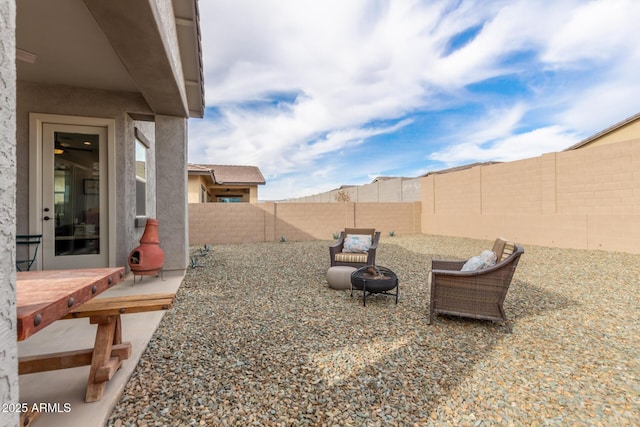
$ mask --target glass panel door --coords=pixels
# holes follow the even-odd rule
[[[107,224],[105,216],[107,203],[105,161],[106,129],[97,127],[45,124],[43,135],[43,265],[45,269],[95,267],[107,266],[106,228]]]

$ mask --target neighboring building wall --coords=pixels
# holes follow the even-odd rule
[[[217,202],[217,197],[222,197],[226,196],[227,189],[231,186],[219,185],[207,186],[207,180],[204,175],[188,175],[188,199],[189,203],[196,203]],[[242,202],[251,203],[258,203],[258,185],[253,185],[251,186],[239,186],[237,190],[234,190],[232,186],[230,194],[242,197]],[[202,185],[204,186],[209,195],[210,200],[201,200]]]
[[[257,185],[255,186],[251,186],[249,189],[249,202],[252,203],[258,203],[258,187]]]
[[[189,204],[189,213],[190,245],[241,243],[269,241],[277,241],[283,236],[288,240],[294,241],[313,240],[330,240],[334,234],[348,227],[373,227],[386,236],[391,230],[398,234],[415,234],[420,233],[421,206],[419,202],[409,203],[358,203],[345,202],[341,203],[271,203],[249,204]]]
[[[580,149],[585,148],[605,145],[618,142],[636,139],[640,134],[640,118],[621,127],[596,138],[580,148]]]
[[[587,150],[566,151],[518,161],[478,167],[444,174],[434,174],[423,178],[422,187],[423,206],[421,228],[423,233],[487,239],[503,236],[521,243],[565,248],[596,249],[640,253],[640,143],[640,139],[610,145],[594,146]]]
[[[252,193],[254,199],[253,203],[257,202],[257,186],[245,185],[236,185],[238,186],[221,184],[208,187],[212,197],[212,202],[218,202],[218,198],[236,197],[240,197],[242,203],[248,203],[252,202]]]
[[[204,184],[205,186],[205,180],[204,176],[200,175],[188,175],[188,203],[202,203],[201,196],[201,189]]]
[[[16,3],[12,0],[0,0],[0,59],[0,88],[2,95],[0,99],[0,302],[0,362],[0,401],[4,404],[19,403],[18,367],[16,311],[15,239],[16,231],[16,105],[15,31]],[[0,427],[16,426],[19,422],[19,412],[3,410],[0,414]]]

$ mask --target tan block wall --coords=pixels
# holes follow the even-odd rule
[[[462,171],[432,175],[422,178],[421,192],[423,205],[421,228],[423,233],[487,239],[503,236],[521,243],[568,248],[597,249],[640,253],[640,151],[640,139],[564,152],[546,154],[539,157],[512,162],[478,167]]]
[[[329,239],[334,233],[351,226],[374,227],[385,235],[392,231],[401,234],[423,233],[466,237],[491,240],[501,235],[524,245],[529,244],[566,248],[595,249],[640,253],[640,139],[544,155],[529,159],[474,168],[420,178],[420,203],[390,203],[360,202],[336,203],[330,192],[308,198],[309,202],[287,203],[190,205],[190,244],[219,243],[236,243],[254,241],[274,241],[283,236],[290,240]],[[377,184],[348,188],[356,201],[365,192],[380,188]]]
[[[414,234],[420,230],[421,203],[417,202],[411,203],[405,203],[389,202],[387,203],[358,203],[354,205],[355,215],[355,223],[358,227],[369,228],[374,228],[378,231],[381,231],[382,235],[388,235],[389,232],[393,231],[398,235]]]
[[[263,241],[268,237],[273,238],[273,204],[225,203],[189,203],[189,245],[233,243],[245,243],[259,241]]]
[[[336,196],[342,191],[348,195],[350,202],[415,202],[420,201],[421,187],[421,178],[393,178],[387,180],[379,181],[371,184],[357,185],[346,187],[341,190],[338,189],[314,195],[291,199],[281,202],[284,203],[322,203],[337,202]]]
[[[374,202],[379,200],[379,185],[376,183],[372,184],[361,185],[356,187],[357,191],[357,197],[351,200],[360,202],[363,201],[370,201]]]
[[[557,213],[610,214],[629,214],[638,213],[639,204],[636,196],[639,188],[638,183],[638,165],[640,153],[639,143],[624,142],[609,145],[597,146],[586,149],[558,153],[557,158]]]
[[[389,202],[402,202],[402,180],[398,179],[392,179],[378,182],[378,197],[377,201],[382,203]]]
[[[194,245],[277,241],[283,236],[290,241],[319,240],[331,240],[334,234],[348,227],[374,227],[384,235],[394,230],[398,235],[420,233],[421,206],[420,202],[406,203],[332,203],[270,203],[248,204],[197,203],[189,205],[189,244]]]
[[[481,167],[475,167],[452,173],[434,175],[436,191],[435,196],[435,211],[441,214],[450,214],[471,213],[480,214],[481,210]]]
[[[493,165],[496,167],[479,167],[482,191],[481,204],[481,210],[484,215],[499,214],[507,212],[516,212],[532,214],[540,214],[542,210],[542,194],[540,158],[529,159]]]
[[[420,201],[421,189],[421,178],[413,178],[411,179],[402,180],[402,197],[401,201],[405,202]]]
[[[333,233],[347,227],[354,226],[353,203],[278,203],[275,208],[276,216],[276,238],[283,236],[288,240],[298,241],[311,240],[330,240]]]

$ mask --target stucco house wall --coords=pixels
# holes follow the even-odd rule
[[[640,113],[638,113],[621,121],[602,131],[597,133],[578,143],[563,151],[568,151],[599,146],[636,139],[640,136]]]
[[[202,203],[201,196],[201,189],[203,185],[206,186],[205,177],[200,175],[188,175],[188,203]]]
[[[47,85],[19,81],[17,87],[17,145],[18,170],[17,193],[17,210],[25,215],[18,215],[17,226],[18,233],[29,234],[28,214],[29,210],[29,113],[34,111],[72,116],[111,118],[116,121],[116,158],[116,199],[109,201],[120,207],[116,211],[116,222],[122,229],[117,234],[115,265],[126,265],[129,251],[136,247],[144,226],[135,228],[135,143],[134,130],[135,126],[145,127],[145,136],[154,138],[154,124],[134,121],[127,113],[131,112],[151,114],[149,107],[141,96],[135,93],[117,92]],[[148,158],[151,167],[148,176],[149,187],[147,192],[148,198],[149,217],[155,217],[156,213],[154,191],[156,187],[154,174],[155,168],[155,147],[151,146]]]
[[[16,96],[15,45],[15,2],[11,0],[0,0],[0,58],[0,90],[2,94],[0,98],[0,302],[0,349],[0,402],[5,403],[17,403],[19,399],[18,374],[18,360],[16,334],[16,288],[15,263],[16,207],[15,197],[16,175],[16,145],[15,100]],[[0,426],[5,427],[19,425],[19,413],[1,411],[0,416]]]
[[[640,135],[640,117],[634,121],[620,128],[613,132],[606,134],[590,143],[588,147],[599,146],[609,144],[622,141],[627,141],[636,138]]]
[[[99,165],[101,187],[108,181],[109,203],[109,265],[127,266],[128,253],[138,243],[146,218],[158,217],[161,245],[165,251],[164,269],[185,269],[188,262],[187,185],[187,117],[203,117],[204,105],[198,7],[196,0],[164,0],[121,3],[92,0],[53,3],[0,0],[0,83],[3,95],[0,104],[0,249],[0,336],[0,394],[3,402],[19,402],[18,383],[16,325],[15,234],[39,232],[44,226],[40,209],[44,166],[54,154],[47,150],[45,163],[39,134],[44,122],[98,126],[101,145],[106,131],[108,173],[104,174],[102,152]],[[136,217],[136,135],[143,135],[146,142],[146,209],[144,217]],[[3,411],[0,415],[0,426],[18,424],[18,414]],[[42,251],[32,269],[42,267]],[[65,31],[50,31],[55,25]],[[106,267],[104,259],[96,262]]]

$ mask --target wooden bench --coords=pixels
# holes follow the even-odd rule
[[[24,357],[19,358],[19,374],[26,374],[91,365],[86,394],[85,402],[93,402],[101,399],[107,383],[122,365],[122,361],[129,358],[131,354],[131,342],[122,343],[121,315],[169,309],[175,297],[175,293],[162,294],[135,295],[118,297],[93,299],[76,308],[62,319],[89,318],[91,324],[98,324],[94,347],[90,349],[78,350]]]

